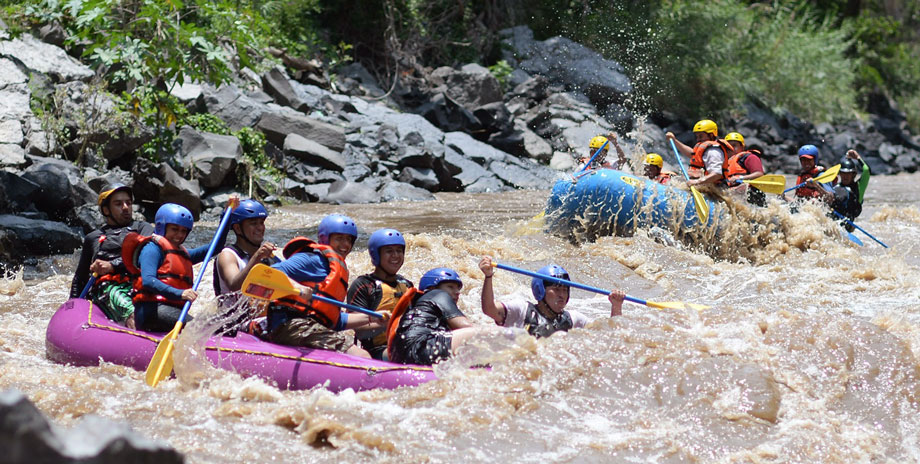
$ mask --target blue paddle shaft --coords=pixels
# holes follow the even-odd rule
[[[682,162],[681,156],[675,144],[674,139],[670,139],[670,143],[677,159],[678,164],[682,172],[683,176],[687,179],[689,179],[688,173],[684,166]]]
[[[872,235],[862,228],[851,221],[843,215],[835,210],[831,211],[841,219],[842,219],[848,224],[859,230],[875,241],[881,245],[885,248],[889,248],[887,245]]]
[[[378,318],[383,318],[383,315],[377,312],[369,310],[365,308],[360,307],[346,303],[333,299],[317,295],[313,295],[312,299],[334,305],[354,311],[369,315],[370,316]]]
[[[578,171],[578,173],[580,173],[586,170],[591,164],[601,151],[603,151],[606,146],[608,145],[609,141],[609,140],[603,144],[594,154],[589,160],[587,164]]]
[[[96,279],[96,275],[92,275],[89,279],[87,283],[81,292],[79,296],[80,300],[81,299],[85,298],[88,292],[94,283]]]
[[[202,279],[209,261],[213,254],[215,248],[229,221],[231,213],[234,208],[231,207],[225,212],[215,235],[211,242],[207,252],[193,286],[192,290],[196,292]],[[183,323],[186,317],[192,303],[192,301],[186,301],[181,312],[177,322],[179,323]]]
[[[526,275],[555,283],[577,288],[588,291],[605,295],[609,295],[610,291],[582,284],[559,278],[542,274],[502,264],[496,262],[494,267]],[[632,297],[627,295],[624,300],[643,305],[647,305],[647,301]]]

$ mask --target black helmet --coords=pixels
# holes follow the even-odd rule
[[[857,163],[852,159],[848,158],[843,160],[840,164],[841,166],[839,172],[842,173],[853,173],[857,172]]]

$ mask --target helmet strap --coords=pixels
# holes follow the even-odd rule
[[[556,317],[562,313],[557,313],[551,309],[546,301],[545,297],[537,303],[536,307],[539,313],[546,318],[550,320],[554,319]]]

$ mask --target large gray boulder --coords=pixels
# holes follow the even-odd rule
[[[305,112],[309,111],[309,107],[297,94],[291,84],[287,75],[276,66],[261,76],[264,91],[275,99],[278,104],[290,107],[298,111]]]
[[[72,219],[72,213],[78,206],[88,203],[95,203],[97,194],[82,180],[82,174],[77,166],[70,162],[51,158],[29,157],[33,164],[23,172],[22,177],[38,186],[39,190],[32,195],[31,199],[39,210],[45,212],[54,220],[67,221]]]
[[[42,42],[38,39],[28,34],[24,34],[14,39],[0,42],[0,57],[9,57],[22,64],[28,71],[49,76],[56,82],[65,82],[79,80],[88,80],[94,76],[94,71],[70,56],[61,48]]]
[[[136,163],[132,172],[135,181],[133,188],[136,202],[145,206],[154,211],[161,205],[165,203],[177,203],[189,209],[197,220],[201,212],[201,191],[197,180],[189,180],[182,177],[166,163],[156,163],[140,157]]]
[[[7,251],[12,258],[23,258],[34,255],[67,254],[82,246],[82,236],[64,223],[39,219],[31,219],[19,216],[3,214],[0,218],[0,229],[12,234],[14,248]]]
[[[15,464],[53,463],[58,464],[117,464],[128,462],[142,464],[178,464],[184,462],[183,456],[166,445],[143,438],[126,425],[92,415],[84,416],[73,428],[65,430],[51,424],[29,400],[17,391],[9,390],[0,394],[0,446],[3,450],[2,463]]]
[[[36,194],[40,189],[39,185],[20,176],[11,172],[0,170],[0,213],[14,213],[26,211],[34,211],[35,207],[32,200],[32,196]]]
[[[267,140],[278,146],[283,146],[286,138],[289,134],[296,134],[304,138],[309,139],[335,151],[340,152],[344,150],[345,144],[344,128],[330,124],[302,115],[279,111],[270,111],[262,114],[256,127],[266,135]]]
[[[434,195],[427,190],[402,182],[392,181],[385,184],[378,192],[380,201],[385,202],[400,200],[407,201],[423,201],[435,199]]]
[[[199,109],[215,115],[225,122],[232,130],[237,131],[244,127],[254,127],[258,122],[263,112],[267,110],[267,105],[252,98],[243,93],[237,86],[230,84],[224,84],[218,88],[208,85],[202,86],[202,92],[197,101]]]
[[[332,150],[320,144],[299,135],[295,133],[291,133],[284,139],[283,148],[284,153],[302,160],[308,164],[341,172],[345,170],[346,162],[341,153]]]
[[[212,189],[225,185],[233,180],[232,175],[235,171],[238,159],[242,158],[242,148],[237,137],[197,131],[191,127],[185,126],[180,130],[179,138],[181,145],[180,151],[186,174],[198,180],[200,185],[205,188]]]
[[[521,69],[532,75],[541,75],[546,77],[550,82],[564,86],[569,90],[577,91],[587,95],[596,106],[604,108],[611,103],[622,103],[633,89],[623,67],[617,62],[605,59],[598,53],[578,43],[563,37],[555,37],[542,41],[534,40],[533,33],[527,26],[519,26],[501,31],[503,48],[503,58],[513,66]]]
[[[17,120],[24,120],[27,116],[31,116],[30,102],[31,92],[28,86],[28,76],[20,70],[14,62],[6,58],[0,57],[0,114],[5,118]]]
[[[501,86],[495,77],[490,73],[488,69],[477,64],[467,64],[458,70],[448,67],[441,67],[434,70],[429,78],[433,85],[443,87],[446,94],[471,111],[476,108],[487,104],[502,101]]]
[[[319,201],[325,203],[339,204],[350,203],[376,203],[381,202],[376,190],[362,183],[355,183],[344,180],[328,184],[329,186],[325,196],[321,197]]]

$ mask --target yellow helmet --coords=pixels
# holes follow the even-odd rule
[[[701,120],[696,123],[693,128],[693,132],[700,132],[709,133],[718,138],[718,129],[716,124],[714,121],[706,119],[707,120]]]
[[[744,139],[743,137],[740,133],[736,132],[732,132],[728,134],[727,134],[725,138],[726,141],[737,141],[741,143],[742,147],[744,146]]]
[[[654,153],[648,153],[645,157],[644,164],[649,165],[654,165],[660,168],[664,167],[663,166],[663,161],[662,157],[658,154]]]
[[[596,150],[602,147],[605,143],[609,142],[607,138],[603,136],[595,136],[590,140],[589,144],[589,148]]]

